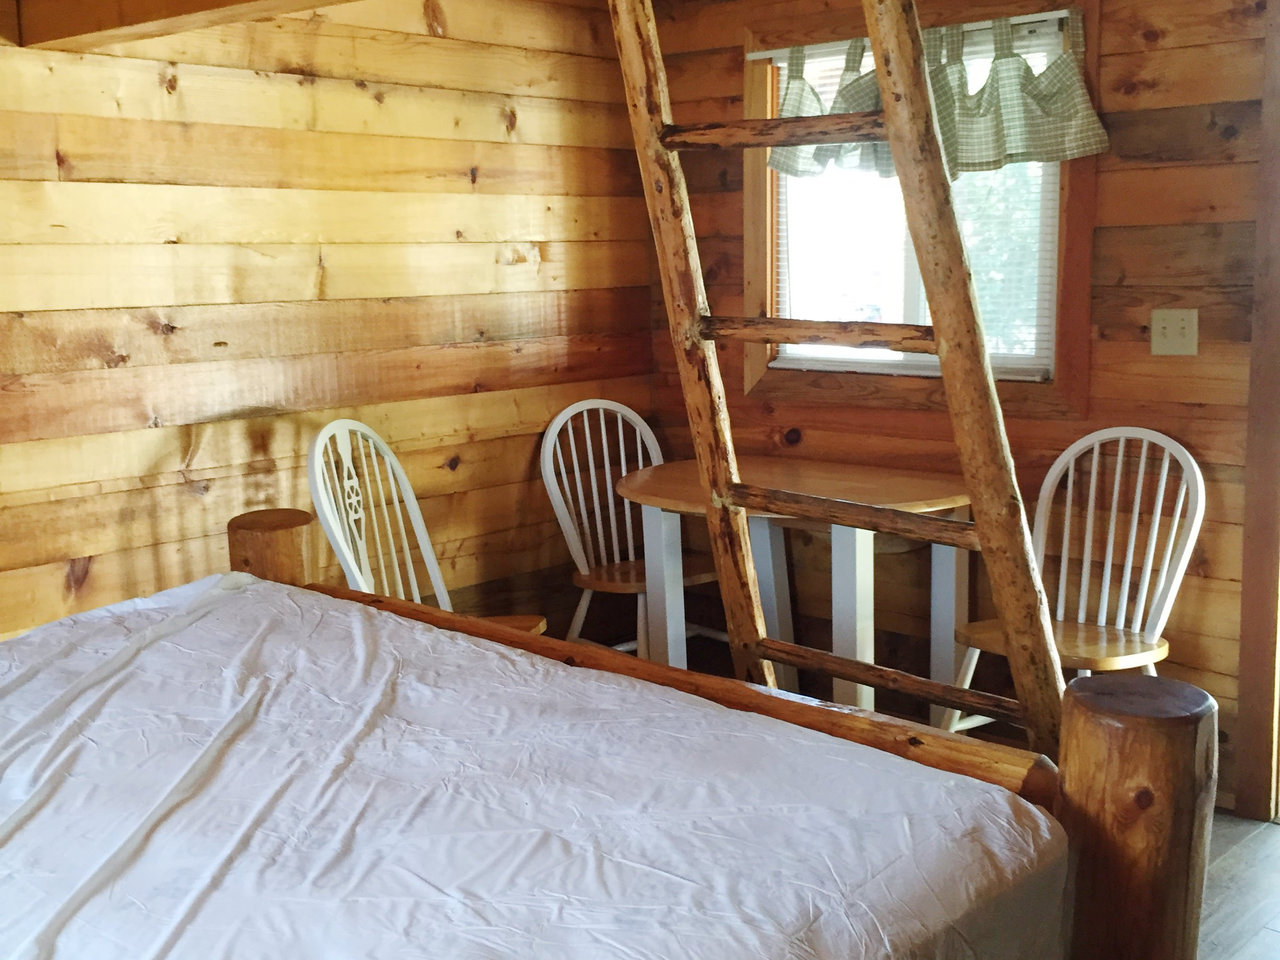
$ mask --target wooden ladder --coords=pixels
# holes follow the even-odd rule
[[[1024,722],[1034,749],[1056,757],[1063,683],[1045,592],[1040,580],[974,301],[968,267],[931,116],[919,28],[912,0],[863,0],[884,106],[884,112],[673,126],[667,84],[650,0],[609,0],[628,105],[656,245],[671,334],[698,463],[711,495],[707,515],[737,674],[774,685],[773,661],[820,670],[840,679],[912,693],[942,705]],[[907,219],[933,319],[933,329],[899,324],[717,317],[710,314],[678,150],[729,149],[888,139],[903,191]],[[938,355],[954,433],[971,502],[973,522],[915,515],[880,507],[758,487],[740,481],[715,343],[719,340],[874,345]],[[891,533],[984,552],[995,604],[1005,630],[1017,702],[767,638],[748,538],[746,509]]]

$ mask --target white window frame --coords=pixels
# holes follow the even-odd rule
[[[1038,318],[1034,327],[1039,341],[1035,354],[992,354],[991,360],[997,380],[1044,382],[1054,379],[1057,335],[1060,189],[1063,164],[1046,164],[1042,173],[1040,253],[1041,265],[1037,296]],[[783,345],[768,363],[774,369],[906,375],[920,377],[939,377],[937,357],[863,348],[798,345]],[[1063,11],[1019,18],[1014,40],[1019,53],[1046,56],[1037,67],[1042,70],[1060,47],[1060,26],[1067,14]],[[919,273],[909,239],[904,244],[903,320],[907,323],[924,323],[927,315]],[[966,24],[966,52],[978,61],[990,56],[989,23]],[[846,41],[809,46],[810,63],[817,59],[837,61],[836,72],[843,63]],[[785,198],[784,175],[778,174],[778,193],[771,207],[770,242],[776,244],[783,230],[779,221]],[[786,49],[748,54],[749,59],[769,59],[776,65],[786,62]],[[781,295],[786,288],[785,270],[776,270],[772,287]],[[772,312],[778,315],[797,315],[775,302]],[[783,258],[775,245],[770,261],[778,268]],[[823,98],[828,102],[834,90],[822,90]]]

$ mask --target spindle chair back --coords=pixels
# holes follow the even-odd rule
[[[616,484],[626,473],[664,462],[655,433],[637,412],[622,404],[604,399],[589,399],[572,404],[554,418],[544,434],[540,456],[542,478],[577,571],[574,581],[583,591],[566,637],[578,640],[590,601],[596,590],[637,595],[637,640],[618,645],[620,649],[637,649],[642,657],[647,655],[647,627],[643,602],[645,590],[641,545],[641,520],[637,506],[617,495]]]
[[[313,441],[308,458],[308,480],[313,504],[322,527],[337,556],[351,589],[420,602],[424,595],[419,583],[418,562],[425,571],[435,605],[447,611],[453,608],[414,492],[402,465],[382,438],[367,425],[351,419],[338,419],[326,425]]]
[[[616,482],[631,471],[664,462],[655,433],[637,413],[621,403],[594,398],[570,405],[553,419],[544,436],[541,452],[542,476],[577,570],[584,574],[594,568],[639,560],[640,520],[635,505],[616,495]]]
[[[1204,516],[1205,483],[1200,468],[1184,446],[1156,431],[1131,426],[1096,430],[1073,443],[1054,460],[1041,486],[1032,529],[1033,551],[1048,593],[1056,645],[1063,667],[1087,674],[1093,671],[1138,668],[1154,676],[1155,664],[1169,655],[1163,633]],[[966,648],[957,672],[956,685],[970,686],[981,652],[1005,653],[1007,642],[998,619],[961,625],[956,641]],[[968,729],[991,721],[987,717],[946,710],[942,723],[950,730]]]
[[[1055,461],[1042,483],[1033,526],[1033,543],[1037,561],[1045,571],[1047,552],[1058,557],[1056,577],[1046,577],[1054,618],[1141,632],[1152,643],[1162,635],[1204,516],[1204,475],[1188,451],[1179,443],[1155,431],[1134,426],[1096,430],[1072,444]]]

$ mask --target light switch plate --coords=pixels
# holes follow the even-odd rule
[[[1150,336],[1152,355],[1196,355],[1198,351],[1198,309],[1153,309],[1151,313]]]

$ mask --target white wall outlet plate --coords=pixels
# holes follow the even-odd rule
[[[1196,355],[1198,351],[1198,309],[1153,309],[1151,313],[1150,336],[1152,355]]]

